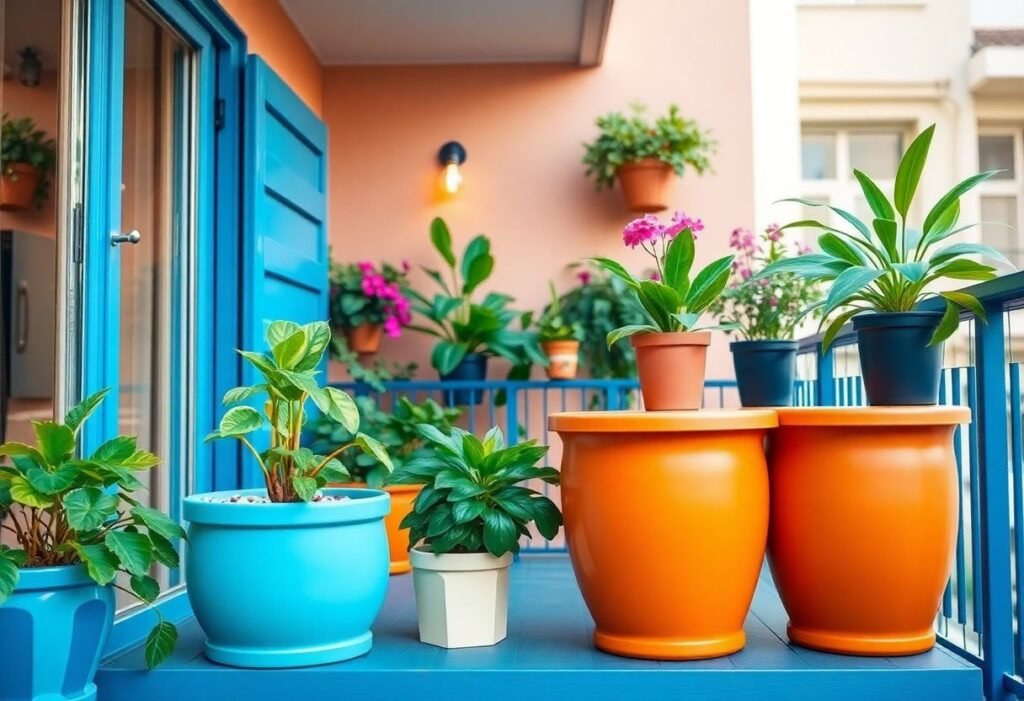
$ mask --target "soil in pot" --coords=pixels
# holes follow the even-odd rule
[[[576,378],[578,370],[578,357],[580,342],[575,340],[564,340],[560,341],[546,341],[542,343],[542,347],[550,362],[546,370],[548,378],[554,380],[567,380]]]
[[[797,350],[799,344],[795,341],[771,340],[760,341],[738,341],[730,343],[738,389],[742,406],[747,407],[780,407],[791,406],[793,402]]]
[[[952,434],[958,424],[969,422],[970,414],[966,407],[846,408],[779,408],[779,428],[771,433],[768,441],[771,484],[771,514],[768,557],[777,588],[789,616],[789,640],[803,646],[837,653],[874,656],[908,655],[928,651],[935,643],[934,619],[953,563],[957,533],[959,489]]]
[[[868,403],[873,406],[934,405],[938,400],[942,360],[942,344],[927,346],[942,318],[942,312],[902,312],[898,313],[870,313],[853,316],[853,325],[857,335],[860,364]]]
[[[616,174],[628,208],[632,211],[642,213],[651,213],[665,210],[668,206],[669,195],[676,176],[672,166],[656,158],[647,158],[621,165]]]
[[[567,544],[580,590],[596,625],[594,641],[598,648],[617,655],[654,659],[697,659],[729,655],[745,646],[744,624],[761,569],[768,527],[768,476],[763,446],[767,430],[777,423],[773,410],[683,412],[580,412],[551,415],[548,428],[558,433],[564,444],[561,485]],[[623,482],[623,466],[628,466],[629,480]]]
[[[637,367],[645,409],[651,411],[696,410],[702,407],[706,364],[707,348],[711,340],[710,332],[678,332],[674,333],[644,333],[631,336],[631,342],[636,352]]]
[[[468,353],[451,373],[441,375],[441,381],[482,381],[486,379],[487,371],[487,356],[481,353]],[[444,395],[444,401],[449,406],[476,406],[482,402],[484,391],[476,389],[459,389],[457,390],[445,390]]]
[[[0,172],[0,210],[9,211],[20,211],[30,209],[34,203],[34,197],[42,175],[42,171],[36,167],[21,163],[9,163],[4,168],[14,173]]]
[[[378,324],[365,323],[353,328],[345,329],[345,334],[348,346],[352,351],[361,355],[371,355],[375,354],[379,351],[381,343],[383,331],[383,327]]]

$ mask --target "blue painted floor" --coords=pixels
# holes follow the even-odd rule
[[[428,701],[444,699],[559,701],[573,699],[629,701],[664,700],[893,701],[941,700],[981,701],[981,671],[940,647],[924,655],[900,658],[855,658],[824,654],[788,645],[785,638],[786,616],[767,572],[763,575],[746,625],[747,647],[731,657],[697,662],[661,662],[625,659],[601,653],[591,646],[593,623],[581,599],[566,556],[526,556],[513,567],[508,638],[496,647],[447,651],[419,643],[411,575],[393,576],[387,602],[374,630],[376,646],[366,657],[340,664],[288,671],[246,671],[217,666],[202,658],[203,633],[192,620],[181,627],[182,635],[176,655],[156,672],[147,673],[139,649],[105,663],[97,678],[101,701],[315,701],[319,700]]]

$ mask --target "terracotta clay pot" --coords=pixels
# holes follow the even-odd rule
[[[766,432],[777,424],[775,412],[768,410],[682,412],[577,412],[551,415],[548,427],[562,438],[561,494],[568,550],[582,595],[596,624],[594,643],[602,650],[618,655],[654,659],[699,659],[731,654],[745,646],[744,624],[761,569],[768,527],[768,475],[763,447]]]
[[[353,328],[346,329],[345,333],[348,345],[351,350],[361,355],[371,355],[378,352],[381,344],[382,334],[383,330],[381,325],[368,323],[365,323]]]
[[[662,211],[668,207],[669,193],[676,176],[672,166],[656,158],[646,158],[636,161],[626,163],[619,167],[616,174],[628,208],[635,212],[648,213]]]
[[[541,345],[550,362],[546,370],[548,378],[554,380],[560,380],[575,379],[578,369],[578,354],[580,343],[576,340],[562,340],[560,341],[544,341]]]
[[[42,169],[23,163],[10,163],[5,166],[4,172],[0,174],[0,210],[9,211],[29,210],[33,205],[34,196],[42,175]]]
[[[636,352],[637,367],[645,409],[651,411],[680,410],[696,410],[702,407],[707,348],[711,340],[711,332],[676,332],[672,333],[644,333],[631,336],[631,342]]]
[[[382,487],[391,497],[391,511],[384,517],[390,560],[390,574],[404,574],[411,570],[409,551],[410,546],[408,530],[399,529],[399,525],[404,517],[412,511],[414,499],[421,489],[421,485],[401,485]],[[366,483],[356,482],[347,483],[329,484],[328,487],[357,488],[367,488]]]
[[[882,656],[917,654],[931,649],[935,642],[934,621],[954,557],[957,530],[959,490],[953,441],[955,426],[970,421],[970,410],[964,407],[779,408],[779,428],[771,433],[768,441],[771,488],[770,564],[780,597],[789,615],[789,640],[802,646],[844,654]]]

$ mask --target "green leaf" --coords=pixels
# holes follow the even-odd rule
[[[75,482],[79,475],[78,471],[72,463],[64,463],[53,472],[49,472],[35,465],[30,466],[25,472],[25,477],[36,491],[48,495],[53,495],[65,491]]]
[[[943,298],[971,311],[974,315],[984,323],[988,322],[985,310],[983,306],[977,298],[970,294],[962,291],[947,291],[939,293]]]
[[[611,259],[601,257],[588,259],[593,263],[622,280],[630,287],[635,290],[639,290],[640,286],[640,282],[633,277],[621,264]]]
[[[18,582],[20,575],[18,566],[13,558],[8,554],[12,551],[0,547],[0,606],[9,598]]]
[[[224,394],[222,401],[223,405],[228,406],[243,402],[251,398],[267,392],[267,385],[261,384],[259,385],[235,387]]]
[[[14,501],[20,504],[34,508],[48,508],[52,506],[54,502],[53,497],[38,490],[23,476],[10,477],[10,494]]]
[[[103,443],[93,454],[90,458],[91,461],[102,464],[110,464],[121,465],[125,461],[131,458],[137,450],[137,439],[133,436],[118,436]]]
[[[5,456],[13,458],[22,457],[27,457],[34,461],[40,466],[44,466],[46,462],[41,453],[35,448],[26,444],[18,442],[9,442],[0,445],[0,456]]]
[[[359,428],[360,423],[359,410],[352,398],[346,392],[334,387],[325,387],[310,395],[317,407],[334,421],[338,422],[348,433],[355,433]]]
[[[835,309],[848,303],[851,298],[882,275],[883,271],[859,266],[850,268],[839,275],[833,283],[826,300],[823,313],[827,315]]]
[[[641,325],[630,325],[617,328],[607,334],[606,341],[608,347],[610,348],[621,339],[640,333],[656,333],[660,330],[658,328],[649,324]]]
[[[68,411],[65,416],[64,425],[76,434],[78,429],[100,404],[109,392],[109,388],[103,388],[84,399]]]
[[[793,274],[808,279],[817,280],[835,278],[840,272],[852,266],[851,264],[826,254],[809,254],[801,256],[782,259],[765,267],[750,279],[754,281],[784,274]]]
[[[483,542],[486,550],[496,557],[500,557],[506,553],[514,551],[517,545],[518,537],[518,531],[511,517],[503,511],[496,509],[489,509],[483,512],[484,525]]]
[[[448,228],[444,220],[439,217],[435,217],[430,224],[430,237],[434,247],[450,267],[454,267],[456,262],[455,256],[452,247],[452,239]]]
[[[177,643],[178,637],[178,631],[172,623],[161,620],[151,631],[147,637],[144,647],[144,654],[147,666],[151,670],[163,663],[173,651]]]
[[[897,244],[898,236],[898,226],[895,220],[876,218],[873,222],[874,229],[890,261],[898,261],[902,258]]]
[[[681,298],[685,298],[689,288],[689,276],[695,256],[695,246],[692,233],[685,231],[675,237],[668,246],[665,256],[664,265],[664,282],[675,290]]]
[[[456,502],[477,497],[487,492],[486,488],[469,480],[463,479],[456,483],[449,491],[447,498],[448,502]]]
[[[273,346],[272,351],[276,362],[282,369],[291,370],[305,357],[308,346],[308,341],[304,331],[300,328],[285,339]]]
[[[697,274],[691,286],[684,305],[687,312],[697,314],[701,313],[715,301],[722,293],[727,285],[734,256],[730,255],[715,260]]]
[[[221,419],[218,430],[221,436],[234,436],[245,435],[261,428],[264,422],[263,414],[248,406],[237,406],[228,410]]]
[[[50,421],[32,421],[39,451],[48,465],[57,465],[71,454],[75,447],[75,434],[69,427]]]
[[[891,266],[907,280],[913,283],[919,282],[923,279],[929,268],[928,262],[920,261],[905,263],[897,263]]]
[[[854,308],[842,312],[830,322],[823,336],[822,343],[823,351],[828,350],[843,327],[852,317],[863,311],[862,309]]]
[[[915,194],[925,165],[935,127],[934,123],[921,132],[913,141],[904,154],[897,169],[894,188],[894,200],[895,208],[905,220]]]
[[[89,577],[98,584],[105,585],[113,581],[117,573],[118,560],[103,543],[84,545],[77,543],[72,543],[72,547],[82,562],[86,566]]]
[[[303,328],[307,339],[307,347],[305,356],[296,365],[294,370],[298,372],[305,372],[315,369],[320,363],[326,350],[330,344],[332,337],[329,324],[323,321],[307,323]]]
[[[309,502],[315,497],[317,490],[317,480],[311,477],[297,473],[292,475],[292,485],[300,499],[305,502]]]
[[[486,504],[480,500],[465,499],[455,502],[452,507],[452,514],[454,522],[457,524],[467,523],[480,517],[486,508]]]
[[[944,248],[932,255],[929,261],[930,265],[934,267],[952,259],[968,255],[978,255],[989,258],[1011,269],[1016,267],[1001,252],[989,245],[974,243],[957,243]]]
[[[175,569],[179,567],[179,556],[172,543],[167,539],[152,530],[149,534],[154,560],[170,568]]]
[[[972,189],[980,183],[996,175],[999,171],[989,171],[973,175],[951,188],[931,209],[925,219],[923,226],[925,236],[929,235],[943,217],[947,215],[947,210],[957,202],[961,196]]]
[[[281,343],[301,329],[297,323],[290,321],[274,321],[269,324],[267,328],[266,337],[268,348],[272,349],[276,346]]]
[[[378,440],[364,433],[358,433],[355,437],[354,441],[356,445],[364,454],[372,457],[379,463],[384,466],[389,474],[394,468],[392,461],[385,446]]]
[[[562,515],[555,504],[546,497],[541,496],[533,498],[533,518],[539,532],[545,539],[550,540],[556,536],[563,521]]]
[[[960,316],[958,307],[954,302],[947,300],[946,309],[940,322],[929,342],[929,346],[938,345],[951,336],[959,327]]]
[[[855,266],[863,265],[868,262],[865,255],[861,251],[842,239],[836,234],[830,232],[822,235],[818,238],[818,244],[822,251],[838,259],[843,260]]]
[[[681,309],[682,299],[674,289],[662,283],[644,279],[640,284],[638,295],[640,302],[658,327],[663,331],[673,331],[672,316]]]
[[[467,345],[461,343],[455,343],[447,341],[441,341],[434,345],[431,356],[431,364],[438,372],[442,376],[450,374],[459,364],[464,358],[468,351]]]
[[[895,220],[895,211],[887,198],[880,188],[869,177],[855,168],[853,172],[859,183],[864,194],[866,200],[872,212],[876,218]]]
[[[186,537],[184,529],[176,522],[160,510],[139,505],[132,508],[131,514],[135,522],[146,526],[149,531],[156,533],[169,540],[182,539]]]
[[[985,281],[997,277],[996,268],[968,259],[955,259],[941,266],[932,273],[932,277],[936,279],[943,277],[962,280],[972,280]]]
[[[779,201],[782,202],[795,202],[814,207],[824,207],[832,211],[850,224],[866,239],[870,241],[871,237],[869,229],[861,220],[851,213],[841,208],[830,205],[826,203],[800,198],[787,198]],[[837,231],[829,226],[814,222],[818,226],[815,228],[822,228],[831,231]],[[797,224],[788,224],[785,228],[797,226]]]
[[[142,534],[125,531],[112,530],[107,532],[104,538],[104,542],[107,547],[117,558],[126,571],[135,575],[145,575],[152,562],[152,548],[149,538]]]
[[[148,575],[132,575],[130,579],[130,587],[133,593],[141,600],[146,603],[153,603],[159,595],[160,591],[159,583],[155,579]]]

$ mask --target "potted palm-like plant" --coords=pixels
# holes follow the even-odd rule
[[[56,145],[54,140],[48,137],[45,131],[39,129],[31,118],[12,119],[4,113],[0,130],[0,210],[25,210],[33,207],[40,208],[49,196],[48,176],[52,173],[56,163]]]
[[[709,155],[714,151],[715,143],[696,122],[681,115],[677,104],[670,105],[667,113],[651,122],[646,118],[644,105],[634,103],[629,116],[616,111],[597,118],[596,124],[602,133],[592,143],[584,144],[586,151],[583,159],[587,175],[593,177],[598,189],[611,187],[618,178],[628,209],[638,212],[656,212],[668,208],[669,192],[674,180],[690,168],[700,175],[710,168]]]
[[[103,443],[89,456],[75,457],[80,428],[100,404],[108,391],[100,390],[69,410],[62,423],[51,421],[34,422],[36,446],[13,442],[0,444],[0,454],[12,463],[0,466],[0,530],[13,539],[0,544],[0,626],[4,640],[0,657],[0,674],[5,698],[34,699],[95,698],[93,678],[113,622],[115,587],[150,605],[160,596],[160,586],[149,570],[157,564],[176,569],[179,560],[174,544],[185,535],[181,527],[159,510],[142,505],[132,494],[144,487],[135,475],[159,464],[157,456],[137,448],[135,436],[118,436]],[[177,629],[154,609],[158,621],[145,642],[145,660],[152,669],[171,653],[177,639]],[[114,580],[120,574],[128,579]]]
[[[731,233],[730,246],[736,252],[730,284],[709,310],[722,322],[736,327],[734,333],[741,338],[730,344],[740,400],[744,407],[790,406],[793,399],[797,342],[793,339],[797,326],[809,311],[814,312],[822,295],[819,284],[790,273],[751,280],[760,270],[790,255],[799,256],[810,252],[807,246],[798,241],[790,242],[783,241],[784,233],[777,225],[770,225],[759,238],[747,229],[737,228]]]
[[[412,460],[397,468],[391,475],[388,483],[422,485],[413,511],[404,518],[401,526],[410,530],[411,553],[421,641],[448,648],[494,645],[507,637],[508,570],[519,547],[519,538],[530,534],[528,526],[532,521],[543,538],[555,538],[562,524],[561,512],[550,499],[519,483],[534,479],[558,485],[560,473],[552,467],[535,467],[547,455],[548,448],[529,441],[506,447],[501,431],[496,427],[489,430],[482,441],[466,431],[454,427],[449,435],[428,424],[418,427],[423,437],[433,446],[436,455]]]
[[[701,316],[722,293],[727,285],[734,256],[728,255],[714,261],[691,277],[695,254],[695,233],[704,229],[701,221],[677,211],[669,224],[662,224],[655,215],[647,215],[628,223],[623,232],[624,243],[632,248],[641,247],[654,261],[656,269],[652,279],[637,279],[621,263],[605,258],[594,258],[594,262],[625,282],[638,299],[648,318],[648,323],[621,327],[609,333],[606,340],[609,346],[629,336],[636,351],[638,371],[645,408],[649,410],[676,410],[699,409],[702,402],[707,348],[710,343],[710,330],[733,328],[728,323],[699,327]]]
[[[583,336],[583,329],[578,322],[567,321],[562,314],[560,300],[553,283],[549,283],[551,300],[537,321],[537,332],[542,348],[548,359],[546,372],[549,379],[574,379],[577,373],[580,342]]]
[[[389,558],[384,519],[390,508],[390,497],[382,490],[326,488],[327,483],[347,481],[350,476],[337,456],[352,448],[370,454],[387,469],[391,464],[387,453],[377,440],[358,432],[359,416],[354,400],[337,388],[319,386],[316,374],[332,336],[326,321],[300,325],[286,321],[271,322],[266,333],[270,352],[240,351],[242,357],[259,371],[263,380],[256,385],[232,389],[224,395],[224,404],[231,405],[207,440],[237,439],[260,468],[266,488],[193,495],[184,500],[184,517],[190,522],[186,577],[193,612],[207,635],[206,654],[213,661],[234,666],[262,668],[291,667],[342,661],[368,652],[373,644],[370,627],[382,605],[388,582]],[[351,441],[320,456],[301,444],[308,400],[352,434]],[[263,412],[243,403],[261,396]],[[264,443],[259,451],[254,441]]]
[[[408,264],[404,262],[401,268],[388,264],[378,267],[368,262],[341,264],[332,262],[331,274],[330,320],[332,327],[344,333],[349,349],[361,355],[371,355],[378,352],[382,337],[385,333],[391,338],[400,338],[402,327],[411,324],[410,302],[405,293]]]
[[[1012,265],[999,251],[980,243],[947,243],[949,238],[972,227],[959,225],[960,197],[998,171],[978,173],[955,185],[930,208],[919,229],[908,225],[908,218],[929,151],[935,125],[930,126],[914,139],[902,158],[897,171],[892,201],[867,174],[853,170],[873,215],[871,226],[841,208],[802,199],[793,200],[809,206],[827,207],[846,222],[841,229],[815,220],[796,221],[781,228],[804,227],[825,231],[817,238],[821,253],[778,261],[762,270],[758,278],[788,273],[831,284],[822,311],[827,322],[822,345],[827,349],[845,324],[851,320],[857,333],[860,361],[868,402],[873,405],[922,405],[937,404],[942,357],[942,343],[958,329],[961,310],[970,310],[984,323],[986,311],[975,297],[963,291],[930,289],[935,282],[964,280],[981,281],[997,277],[997,268],[968,258],[975,254],[1012,269]],[[916,310],[919,301],[940,296],[945,302],[945,312]]]
[[[456,259],[449,230],[443,219],[435,218],[431,224],[430,232],[432,243],[448,268],[450,284],[438,270],[424,269],[442,290],[431,299],[410,291],[416,303],[414,310],[428,320],[433,326],[414,328],[438,338],[431,355],[431,362],[443,381],[452,380],[480,381],[486,378],[488,356],[507,358],[514,368],[528,366],[532,361],[545,366],[546,360],[533,333],[510,328],[515,321],[522,319],[523,314],[506,308],[512,297],[491,291],[478,303],[473,295],[491,274],[495,265],[488,238],[480,234],[467,245],[460,262]],[[457,390],[445,393],[449,404],[474,405],[481,403],[482,392],[478,390]]]

